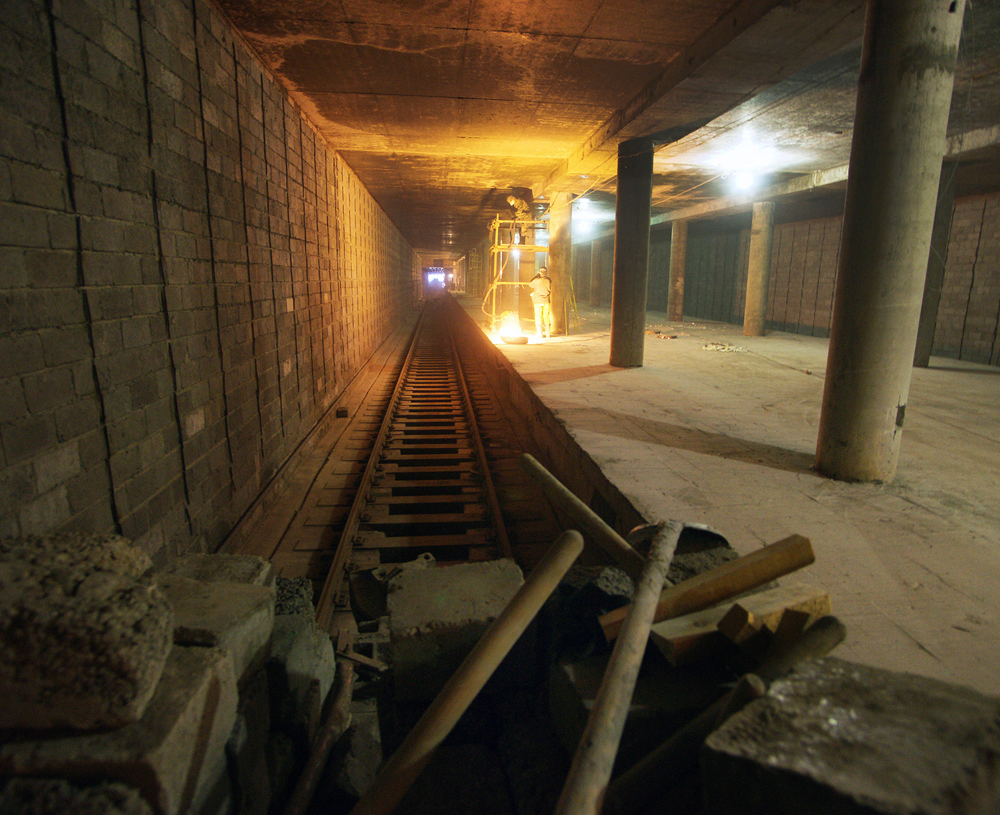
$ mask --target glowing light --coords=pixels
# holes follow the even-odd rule
[[[503,336],[516,336],[521,334],[520,320],[517,313],[508,311],[501,314],[501,325],[500,334]]]
[[[592,231],[593,223],[591,220],[580,219],[573,224],[575,230],[581,234],[586,234]]]
[[[580,198],[577,202],[579,208],[584,209],[589,208],[591,203],[589,199],[585,198]]]
[[[738,174],[735,179],[735,186],[741,190],[750,190],[756,186],[756,177],[750,173],[744,172]]]

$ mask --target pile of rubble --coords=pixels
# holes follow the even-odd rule
[[[0,754],[0,811],[42,813],[88,812],[169,815],[264,814],[277,796],[286,795],[318,726],[321,708],[334,679],[335,663],[331,640],[315,626],[310,584],[276,581],[269,562],[248,556],[190,555],[174,560],[167,571],[155,572],[148,557],[130,542],[117,536],[53,536],[0,540],[0,693],[7,702],[0,710],[3,739]]]

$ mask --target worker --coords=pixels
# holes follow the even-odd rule
[[[514,220],[530,220],[531,216],[530,206],[524,200],[513,195],[509,195],[506,200],[514,211]]]
[[[536,336],[540,338],[551,336],[552,330],[551,301],[551,280],[547,274],[547,267],[542,266],[534,277],[527,283],[531,289],[530,295],[534,309]]]

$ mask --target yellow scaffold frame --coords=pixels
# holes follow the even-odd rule
[[[524,284],[519,281],[503,281],[503,275],[506,264],[515,250],[531,253],[548,253],[550,247],[531,244],[523,244],[516,242],[515,236],[522,232],[537,229],[548,230],[548,221],[525,219],[514,219],[504,220],[497,216],[490,225],[490,281],[483,298],[482,310],[490,319],[490,332],[497,330],[502,315],[498,310],[499,294],[502,286],[519,286]]]

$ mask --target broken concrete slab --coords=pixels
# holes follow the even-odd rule
[[[207,582],[169,573],[157,574],[157,583],[173,608],[175,621],[174,642],[181,645],[218,646],[232,653],[237,679],[241,682],[255,670],[261,667],[269,654],[274,623],[275,594],[272,589],[245,583]]]
[[[0,811],[7,815],[107,815],[152,815],[151,808],[136,790],[123,784],[103,782],[88,787],[79,787],[61,779],[19,778],[9,780],[0,792]]]
[[[225,748],[236,718],[237,690],[231,655],[222,649],[173,646],[154,695],[141,720],[116,729],[78,735],[47,738],[11,738],[0,745],[0,776],[58,776],[77,782],[116,780],[135,786],[158,815],[171,815],[198,811],[226,773]]]
[[[993,813],[1000,811],[1000,698],[984,696],[965,688],[914,675],[883,670],[826,657],[802,664],[786,678],[773,684],[767,695],[750,704],[707,738],[702,757],[705,795],[711,812],[739,815],[801,812],[805,800],[811,812],[920,814]]]
[[[276,574],[270,562],[258,556],[220,553],[214,554],[193,553],[180,556],[172,560],[161,572],[200,581],[211,582],[240,583],[273,588],[275,584]]]
[[[307,741],[311,742],[320,724],[322,707],[334,680],[336,667],[333,645],[329,636],[316,623],[311,614],[278,615],[274,621],[272,645],[272,658],[269,663],[272,680],[280,683],[285,701],[283,709],[277,712],[284,726],[305,734]]]
[[[112,535],[69,535],[7,539],[0,541],[0,694],[8,703],[0,707],[0,727],[15,728],[69,727],[83,729],[120,726],[139,720],[154,692],[171,646],[174,612],[153,580],[148,556],[126,539]]]
[[[405,569],[390,579],[388,585],[388,603],[396,695],[399,700],[431,699],[459,665],[489,625],[505,608],[524,582],[521,570],[512,560],[497,560],[426,569]]]

